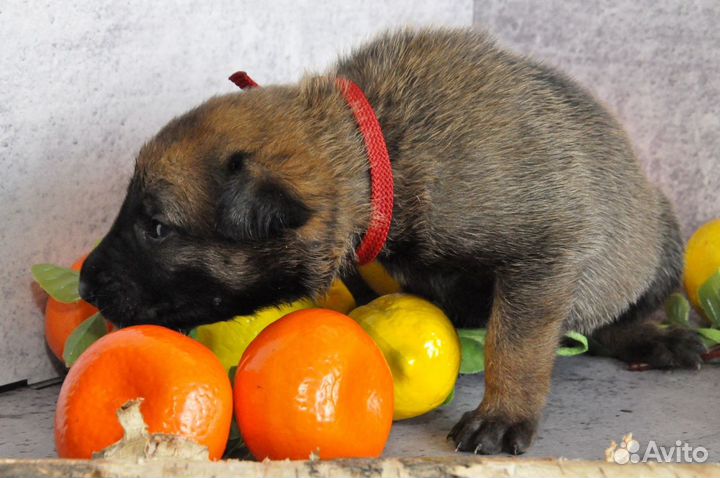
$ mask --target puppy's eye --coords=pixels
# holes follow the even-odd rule
[[[229,157],[228,162],[228,170],[233,173],[238,172],[243,169],[245,162],[250,154],[246,152],[239,151],[234,153]]]
[[[170,231],[170,227],[157,220],[153,219],[147,232],[148,237],[154,240],[162,240],[168,235]]]

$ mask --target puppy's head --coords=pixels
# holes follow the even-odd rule
[[[252,312],[261,307],[313,295],[327,288],[350,246],[339,211],[333,174],[306,127],[306,106],[302,94],[292,89],[276,87],[215,98],[169,123],[157,136],[142,148],[122,207],[107,236],[88,257],[81,272],[81,296],[98,307],[108,319],[121,326],[150,322],[174,328],[186,328]]]

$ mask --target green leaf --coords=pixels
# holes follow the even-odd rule
[[[30,267],[33,277],[43,290],[49,294],[54,299],[63,303],[73,303],[80,300],[79,289],[79,273],[69,269],[49,264],[37,264]]]
[[[460,337],[464,337],[473,339],[478,341],[484,344],[486,338],[487,332],[487,328],[481,328],[467,329],[458,329],[457,332]]]
[[[85,350],[96,341],[103,336],[107,334],[107,328],[106,321],[100,313],[96,314],[82,322],[73,332],[68,338],[65,344],[63,355],[66,366],[71,367]]]
[[[708,348],[712,347],[716,345],[720,345],[720,330],[712,328],[699,328],[695,330],[702,337],[705,344]]]
[[[714,328],[720,328],[720,271],[718,271],[705,282],[700,288],[698,292],[700,305],[707,318],[711,320]]]
[[[229,440],[233,440],[242,439],[242,435],[241,434],[238,426],[235,417],[232,418],[230,433],[229,436]]]
[[[575,342],[575,346],[565,346],[557,348],[556,354],[560,356],[572,356],[581,354],[586,353],[589,347],[587,337],[577,332],[573,331],[570,331],[565,334],[565,337]]]
[[[450,404],[454,400],[455,394],[455,387],[453,387],[452,391],[440,406],[441,407]]]
[[[686,328],[690,327],[689,321],[690,305],[687,299],[681,293],[672,293],[665,302],[665,310],[667,321],[671,324]]]
[[[484,346],[487,329],[459,329],[458,334],[460,339],[462,355],[460,371],[461,374],[474,374],[484,372]]]
[[[197,341],[198,335],[197,327],[190,329],[187,334],[187,336]]]
[[[253,458],[246,447],[235,418],[233,416],[229,437],[223,457],[223,459],[250,459]]]
[[[228,376],[230,380],[231,386],[235,387],[234,386],[235,382],[235,377],[237,370],[237,366],[231,366],[228,370]]]

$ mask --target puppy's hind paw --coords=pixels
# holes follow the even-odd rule
[[[703,362],[702,355],[706,349],[699,335],[693,330],[672,327],[652,337],[644,344],[645,352],[641,361],[651,368],[665,369],[674,368],[699,369]]]

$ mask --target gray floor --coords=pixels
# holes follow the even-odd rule
[[[611,360],[588,357],[559,358],[554,378],[553,391],[538,438],[529,456],[560,456],[570,458],[600,459],[612,439],[618,441],[630,431],[641,444],[641,451],[649,440],[655,440],[660,445],[671,446],[678,440],[708,449],[710,461],[720,461],[720,366],[706,366],[700,371],[670,371],[629,372],[619,363]],[[59,385],[37,390],[26,388],[0,394],[0,457],[37,458],[54,456],[53,435],[53,413]],[[461,377],[454,403],[422,417],[395,424],[386,452],[386,456],[434,456],[452,453],[452,446],[444,439],[448,430],[464,411],[475,406],[482,395],[482,375]]]

